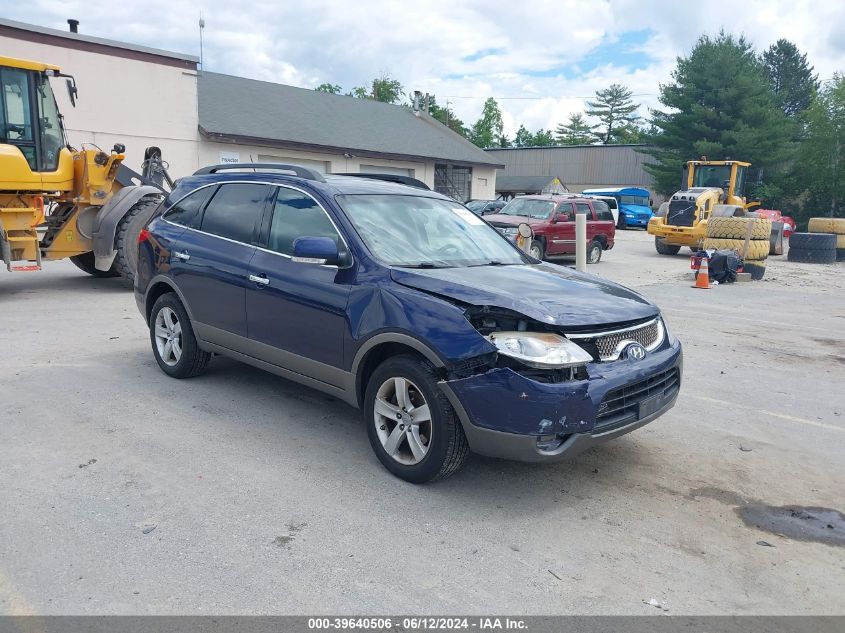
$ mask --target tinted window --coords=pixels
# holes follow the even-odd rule
[[[224,237],[244,243],[252,243],[256,225],[260,219],[263,211],[265,201],[269,193],[270,187],[266,185],[248,184],[225,184],[220,186],[217,192],[208,204],[203,215],[201,228],[205,232]]]
[[[604,201],[596,200],[593,204],[598,220],[604,220],[612,222],[614,221],[612,212],[609,207]]]
[[[293,242],[300,237],[329,237],[337,241],[338,234],[326,213],[317,203],[314,199],[298,191],[280,188],[278,192],[271,224],[268,245],[270,250],[289,255],[293,255]]]
[[[576,214],[585,214],[588,220],[592,220],[592,213],[588,204],[586,203],[576,203]]]
[[[200,214],[201,210],[216,188],[215,186],[209,186],[191,193],[169,209],[163,217],[170,222],[191,228],[199,228]]]
[[[549,219],[555,206],[555,202],[551,201],[537,199],[517,198],[510,202],[501,210],[501,214],[505,215],[524,216],[536,219]]]

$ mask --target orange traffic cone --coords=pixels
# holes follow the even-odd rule
[[[708,257],[702,257],[696,278],[696,283],[691,287],[701,289],[709,289],[711,288],[709,280],[709,272]]]

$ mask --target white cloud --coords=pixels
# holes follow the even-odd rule
[[[507,133],[512,136],[521,122],[531,129],[552,128],[583,107],[583,98],[614,82],[626,84],[645,107],[657,105],[658,84],[669,80],[677,56],[687,54],[700,34],[722,30],[744,35],[761,50],[782,36],[798,44],[824,80],[845,67],[845,4],[832,0],[755,0],[744,2],[681,3],[669,0],[524,0],[520,2],[469,0],[447,4],[422,0],[414,3],[374,0],[351,3],[340,0],[247,4],[210,0],[198,4],[168,0],[149,0],[144,3],[110,3],[106,11],[90,12],[90,3],[82,0],[34,0],[25,4],[15,0],[0,0],[0,14],[8,18],[64,29],[66,17],[80,18],[82,33],[189,53],[199,54],[198,17],[201,8],[205,19],[205,63],[209,70],[310,87],[327,80],[349,90],[384,72],[400,80],[408,91],[418,89],[436,94],[442,106],[448,98],[457,115],[469,124],[477,118],[485,97],[535,97],[531,99],[501,99]],[[611,62],[587,71],[559,73],[560,69],[590,68],[590,55],[597,50],[616,50],[622,32],[650,30],[651,36],[640,48],[650,59],[648,66],[632,72]],[[548,71],[556,76],[533,76]]]

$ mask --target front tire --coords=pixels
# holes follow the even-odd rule
[[[681,246],[676,245],[672,245],[666,244],[664,238],[655,237],[655,248],[658,254],[665,255],[676,255],[679,253]]]
[[[532,240],[531,244],[529,248],[529,254],[534,258],[542,261],[544,257],[544,246],[541,240]]]
[[[211,354],[200,349],[186,310],[175,293],[170,292],[163,295],[156,300],[150,315],[149,325],[150,337],[154,355],[159,366],[164,373],[175,378],[187,378],[199,375],[205,371],[211,359]]]
[[[426,360],[410,355],[400,355],[388,359],[377,367],[369,379],[366,391],[364,409],[368,439],[379,460],[394,475],[406,481],[417,484],[425,483],[450,476],[462,466],[469,454],[469,446],[457,415],[443,392],[437,385],[439,378],[434,368]]]

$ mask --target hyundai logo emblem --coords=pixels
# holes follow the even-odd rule
[[[627,357],[633,360],[642,360],[646,355],[646,349],[641,345],[637,343],[633,343],[627,347],[626,351]]]

